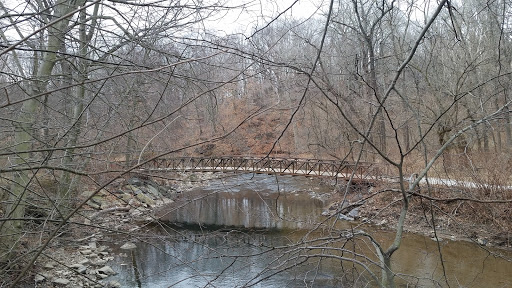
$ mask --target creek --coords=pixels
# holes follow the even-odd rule
[[[181,196],[181,200],[158,212],[164,224],[155,235],[137,243],[137,249],[129,251],[117,250],[114,268],[119,274],[113,277],[125,287],[364,287],[376,287],[375,280],[355,261],[365,265],[378,276],[381,270],[371,262],[376,260],[375,251],[367,239],[344,241],[345,237],[333,238],[333,234],[350,233],[351,229],[363,230],[385,246],[392,242],[394,232],[370,225],[344,221],[327,222],[320,228],[313,230],[325,217],[321,215],[333,187],[321,183],[318,179],[302,177],[239,174],[209,181],[208,186],[195,189]],[[427,237],[411,233],[405,233],[400,249],[392,256],[392,269],[398,274],[396,278],[399,287],[447,287],[449,282],[450,287],[512,287],[512,253],[480,246],[467,241],[442,240],[439,244]],[[317,249],[304,249],[307,245],[316,247],[321,244],[333,250]],[[337,259],[318,257],[319,252],[339,256]],[[444,273],[439,251],[443,257]],[[357,251],[357,256],[346,251]],[[341,260],[340,256],[354,261]]]

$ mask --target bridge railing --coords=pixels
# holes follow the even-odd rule
[[[375,180],[379,177],[378,168],[373,163],[367,162],[354,163],[346,161],[293,158],[264,157],[222,156],[220,157],[190,157],[160,158],[154,159],[142,167],[146,170],[159,171],[175,170],[173,171],[232,172],[237,171],[244,172],[274,174],[331,177],[348,178],[354,171],[354,178],[358,180]]]

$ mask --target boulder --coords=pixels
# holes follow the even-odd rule
[[[102,245],[103,246],[99,246],[96,251],[96,252],[100,253],[108,250],[108,246]]]
[[[105,266],[97,270],[97,274],[98,274],[109,275],[107,276],[118,274],[109,266]]]
[[[81,264],[74,264],[70,266],[71,268],[75,269],[78,273],[83,274],[85,274],[87,270],[87,267]]]
[[[70,282],[70,280],[62,278],[57,278],[53,280],[52,279],[52,283],[59,285],[68,285]]]
[[[141,202],[134,198],[133,198],[128,201],[128,205],[131,207],[136,207],[134,208],[141,206]]]
[[[142,193],[136,195],[137,199],[141,201],[141,202],[146,204],[150,206],[154,206],[155,205],[155,201],[148,196]]]
[[[91,201],[88,201],[87,204],[88,205],[92,208],[98,210],[102,209],[101,208],[101,206]]]
[[[136,177],[133,177],[129,179],[126,182],[127,184],[139,187],[143,185],[144,185],[144,181]]]
[[[124,244],[119,248],[125,250],[129,250],[136,249],[137,247],[134,243],[130,242],[128,242]]]
[[[354,221],[354,218],[340,213],[339,215],[338,213],[338,218],[342,220],[350,221]]]
[[[100,206],[102,206],[104,201],[104,198],[103,197],[99,195],[96,195],[92,197],[88,202],[92,202],[91,201],[96,204]]]
[[[88,249],[84,250],[81,250],[80,253],[84,255],[88,255],[92,254],[92,250]]]
[[[92,241],[90,243],[89,241],[88,247],[91,249],[96,249],[97,247],[97,243]]]
[[[91,263],[90,259],[85,259],[81,261],[78,263],[82,265],[87,265]]]
[[[38,274],[36,276],[35,274],[34,281],[37,283],[42,282],[46,280],[46,277],[42,276],[44,275]]]
[[[354,218],[358,218],[359,216],[359,208],[355,208],[353,209],[349,212],[347,216]]]
[[[488,243],[488,239],[482,238],[477,238],[477,240],[476,240],[478,244],[482,246],[486,246]]]
[[[126,203],[130,203],[128,202],[132,199],[132,195],[127,193],[122,193],[124,194],[120,195],[120,198]]]
[[[119,288],[123,286],[117,281],[112,280],[114,281],[110,281],[103,287],[110,288]]]
[[[151,185],[148,185],[147,187],[148,193],[157,198],[160,198],[161,196],[161,195],[158,189]]]
[[[108,261],[105,259],[98,259],[94,261],[93,260],[92,265],[97,266],[101,266],[105,265]]]

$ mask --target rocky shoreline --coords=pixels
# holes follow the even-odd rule
[[[118,288],[122,285],[109,277],[117,274],[109,264],[114,258],[113,247],[117,251],[137,249],[127,236],[122,244],[112,243],[112,235],[124,235],[140,233],[141,229],[156,220],[154,213],[158,208],[172,203],[183,192],[199,186],[207,180],[216,176],[211,173],[204,173],[200,175],[179,175],[184,180],[171,183],[167,181],[157,182],[148,178],[134,177],[118,180],[105,189],[98,192],[88,201],[84,211],[72,218],[71,222],[79,225],[67,232],[68,236],[63,236],[56,238],[46,252],[35,264],[33,274],[33,287],[72,287],[95,288]],[[79,202],[91,196],[94,191],[83,191],[78,197]]]

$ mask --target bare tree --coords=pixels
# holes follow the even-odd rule
[[[152,161],[167,156],[195,154],[222,156],[229,153],[266,154],[287,152],[291,158],[304,155],[354,161],[355,169],[339,194],[343,204],[354,194],[354,178],[366,160],[379,165],[379,174],[399,179],[394,183],[385,183],[346,206],[342,204],[326,219],[314,223],[299,237],[291,236],[286,243],[253,245],[253,249],[234,256],[228,246],[209,250],[208,258],[234,261],[210,278],[196,271],[194,276],[205,278],[208,285],[216,282],[236,263],[266,261],[242,285],[253,286],[296,269],[316,275],[325,262],[350,283],[395,287],[398,273],[392,261],[400,248],[413,201],[426,201],[425,218],[437,237],[435,203],[465,202],[510,205],[509,194],[492,191],[482,197],[459,190],[445,197],[434,194],[432,174],[465,179],[467,170],[477,175],[471,150],[496,151],[510,144],[509,93],[510,77],[508,28],[510,7],[505,0],[487,4],[419,1],[330,1],[326,11],[310,19],[286,19],[297,0],[262,25],[253,27],[250,35],[215,35],[207,20],[222,20],[231,9],[264,11],[251,2],[230,6],[222,1],[90,1],[58,0],[13,3],[0,2],[0,36],[5,44],[0,52],[0,128],[4,136],[0,141],[0,187],[2,193],[0,217],[0,284],[14,287],[26,278],[31,268],[68,227],[108,231],[141,238],[145,235],[108,225],[101,216],[150,204],[117,193],[118,184]],[[392,241],[388,243],[358,224],[349,229],[339,224],[341,215],[385,194],[394,196],[382,200],[381,212],[398,206]],[[276,219],[300,222],[294,207],[280,207],[276,199],[267,202],[258,194],[260,205]],[[207,196],[219,197],[217,191],[205,195],[184,195],[176,210],[202,205]],[[229,211],[213,211],[210,217],[247,217],[239,207],[249,204],[242,201],[234,214]],[[440,159],[458,159],[449,155],[463,155],[469,170]],[[168,224],[149,212],[144,220],[169,230]],[[94,203],[100,194],[121,206],[112,207]],[[205,256],[194,254],[179,265],[191,265]],[[234,230],[227,233],[206,231],[201,236],[220,235],[224,242]],[[168,176],[157,176],[166,185],[176,180]],[[165,235],[185,237],[181,229]],[[286,197],[277,181],[278,197]],[[452,285],[443,267],[446,286]],[[85,207],[103,209],[91,212]]]

